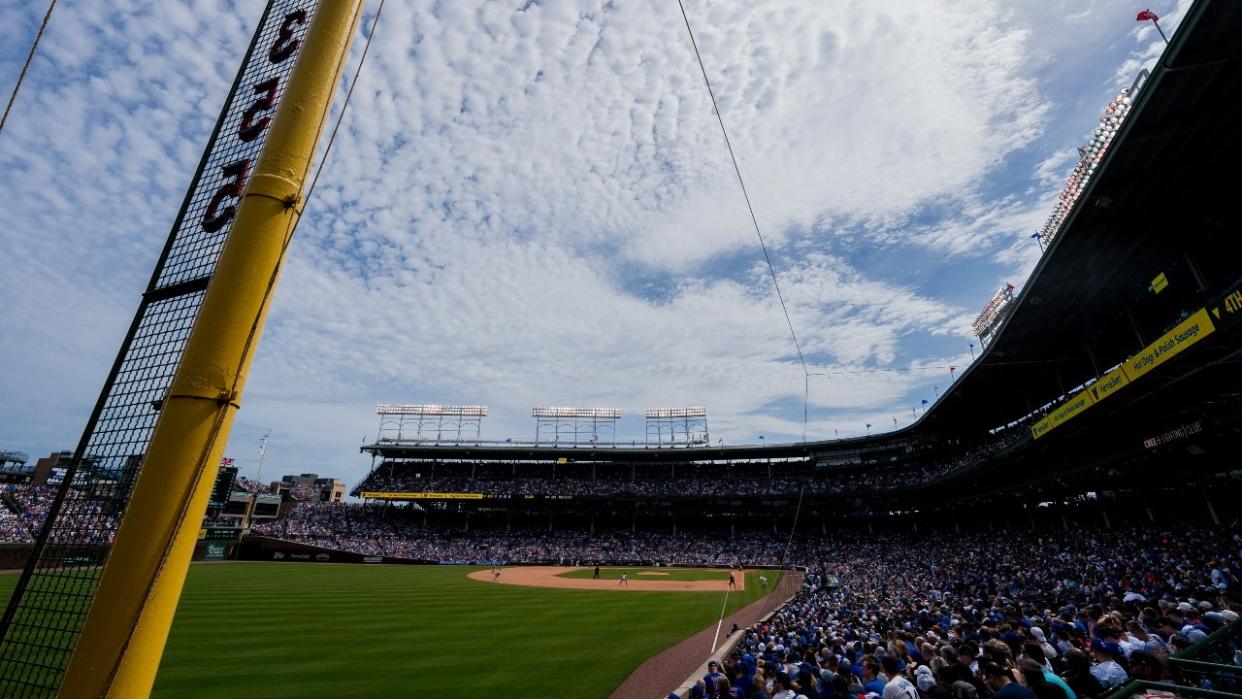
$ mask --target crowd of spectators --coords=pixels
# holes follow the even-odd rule
[[[730,657],[714,668],[685,696],[712,697],[839,699],[876,696],[891,699],[1087,699],[1104,696],[1130,679],[1167,680],[1172,672],[1167,658],[1238,618],[1242,563],[1242,532],[1236,523],[1228,527],[1130,528],[1122,530],[1076,531],[1073,537],[1038,531],[1006,531],[946,536],[865,536],[841,532],[800,555],[810,555],[804,588],[767,621],[744,630]]]
[[[0,543],[23,542],[27,540],[29,533],[27,529],[21,521],[18,516],[2,503],[0,503]]]
[[[0,487],[0,543],[29,543],[34,541],[55,497],[57,488],[50,486],[34,486],[18,484],[7,484]]]
[[[0,487],[0,543],[31,543],[35,541],[48,515],[59,488],[55,486],[36,486],[21,484],[6,484]],[[62,506],[59,522],[54,533],[55,537],[77,541],[103,541],[110,542],[115,533],[117,520],[110,515],[103,514],[101,502],[79,497],[76,491],[71,490]]]
[[[1086,699],[1103,696],[1130,678],[1159,680],[1170,676],[1169,656],[1238,618],[1242,585],[1242,529],[1239,525],[1076,529],[1070,537],[1061,528],[902,534],[841,530],[819,537],[785,539],[751,533],[733,540],[708,532],[563,531],[542,529],[461,531],[422,527],[414,520],[376,505],[304,503],[283,520],[255,527],[281,539],[361,553],[449,563],[503,564],[528,563],[587,564],[593,562],[743,566],[800,564],[808,570],[801,590],[765,622],[740,631],[736,648],[688,697],[849,699],[861,696],[890,699]]]
[[[234,491],[238,492],[255,493],[265,493],[270,492],[270,485],[261,482],[256,480],[245,477],[238,477],[234,483]]]
[[[531,529],[463,531],[459,529],[423,528],[416,520],[385,510],[384,506],[318,502],[299,504],[282,519],[254,525],[251,532],[293,542],[356,553],[450,563],[505,564],[523,562],[570,564],[583,561],[600,561],[640,563],[683,563],[709,565],[779,564],[785,543],[757,537],[748,541],[728,541],[699,534],[613,530],[595,532]]]
[[[801,492],[816,495],[846,495],[883,492],[916,487],[979,463],[1029,437],[1025,424],[993,435],[986,443],[956,455],[924,463],[904,461],[865,465],[815,468],[811,460],[767,462],[753,461],[724,464],[694,464],[666,466],[612,464],[610,469],[597,469],[588,465],[570,464],[552,468],[545,464],[383,462],[354,489],[354,495],[366,492],[478,493],[492,497],[511,497],[527,495],[587,497],[684,497],[796,495]]]

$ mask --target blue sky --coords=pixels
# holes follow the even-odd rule
[[[252,473],[260,434],[274,430],[265,475],[314,470],[356,482],[369,465],[356,448],[376,431],[378,402],[459,402],[491,405],[483,436],[529,438],[535,431],[529,408],[547,404],[619,407],[625,412],[619,437],[641,439],[644,408],[704,404],[713,434],[729,443],[801,439],[803,378],[675,4],[661,1],[389,2],[340,136],[293,246],[227,452]],[[1024,282],[1040,251],[1027,236],[1042,224],[1081,144],[1115,91],[1156,58],[1163,44],[1130,2],[760,2],[688,1],[690,17],[812,372],[810,439],[908,424],[912,407],[950,381],[946,366],[969,364],[970,322],[1000,284]],[[260,11],[260,2],[60,2],[0,141],[0,329],[0,447],[40,455],[74,446],[161,246]],[[45,7],[41,3],[0,0],[0,83],[8,94]],[[1187,3],[1161,0],[1151,6],[1173,31]]]

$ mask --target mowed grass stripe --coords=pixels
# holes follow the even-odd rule
[[[192,566],[156,683],[155,697],[294,697],[401,696],[441,693],[465,696],[541,697],[546,696],[605,697],[642,661],[717,621],[724,597],[721,593],[629,592],[532,588],[473,581],[464,576],[477,568],[270,563]],[[729,594],[728,612],[739,609],[762,596],[756,572],[747,572],[746,590]],[[0,574],[0,600],[6,600],[18,576]],[[781,574],[767,573],[773,587]]]

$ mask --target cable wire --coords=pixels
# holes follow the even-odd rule
[[[57,0],[51,0],[24,64],[12,91],[3,114],[0,118],[0,132],[2,132],[19,90],[22,85],[41,38],[44,33]]]
[[[677,0],[697,61],[722,132],[723,137],[759,243],[792,338],[804,374],[808,374],[808,368],[789,312],[778,282],[772,261],[755,214],[742,174],[728,135],[726,127],[709,79],[682,0]]]
[[[342,105],[341,111],[326,144],[324,154],[316,171],[306,195],[303,201],[308,201],[313,193],[333,145],[342,122],[346,110],[351,100],[353,92],[364,64],[386,0],[380,0],[358,64]]]

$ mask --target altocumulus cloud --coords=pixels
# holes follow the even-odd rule
[[[674,2],[388,2],[372,53],[286,269],[230,450],[246,464],[262,429],[276,431],[270,462],[276,472],[305,468],[357,478],[364,468],[356,449],[378,400],[488,402],[490,437],[528,435],[528,407],[541,403],[617,405],[634,416],[647,406],[693,403],[708,405],[714,431],[731,441],[801,435],[802,376]],[[689,2],[687,8],[813,370],[903,369],[897,372],[836,374],[813,382],[811,438],[861,432],[866,421],[884,427],[930,391],[939,366],[964,363],[970,316],[1001,280],[1020,280],[1038,252],[1013,241],[1045,217],[1072,134],[1084,133],[1126,70],[1153,59],[1152,36],[1125,24],[1130,6],[1110,1],[1067,15],[1044,3],[791,3]],[[73,443],[165,234],[259,11],[259,3],[74,3],[60,7],[0,146],[0,242],[9,257],[2,308],[0,445],[40,452]],[[40,9],[0,1],[0,78],[15,77]],[[1078,65],[1073,83],[1059,79],[1065,64]]]

